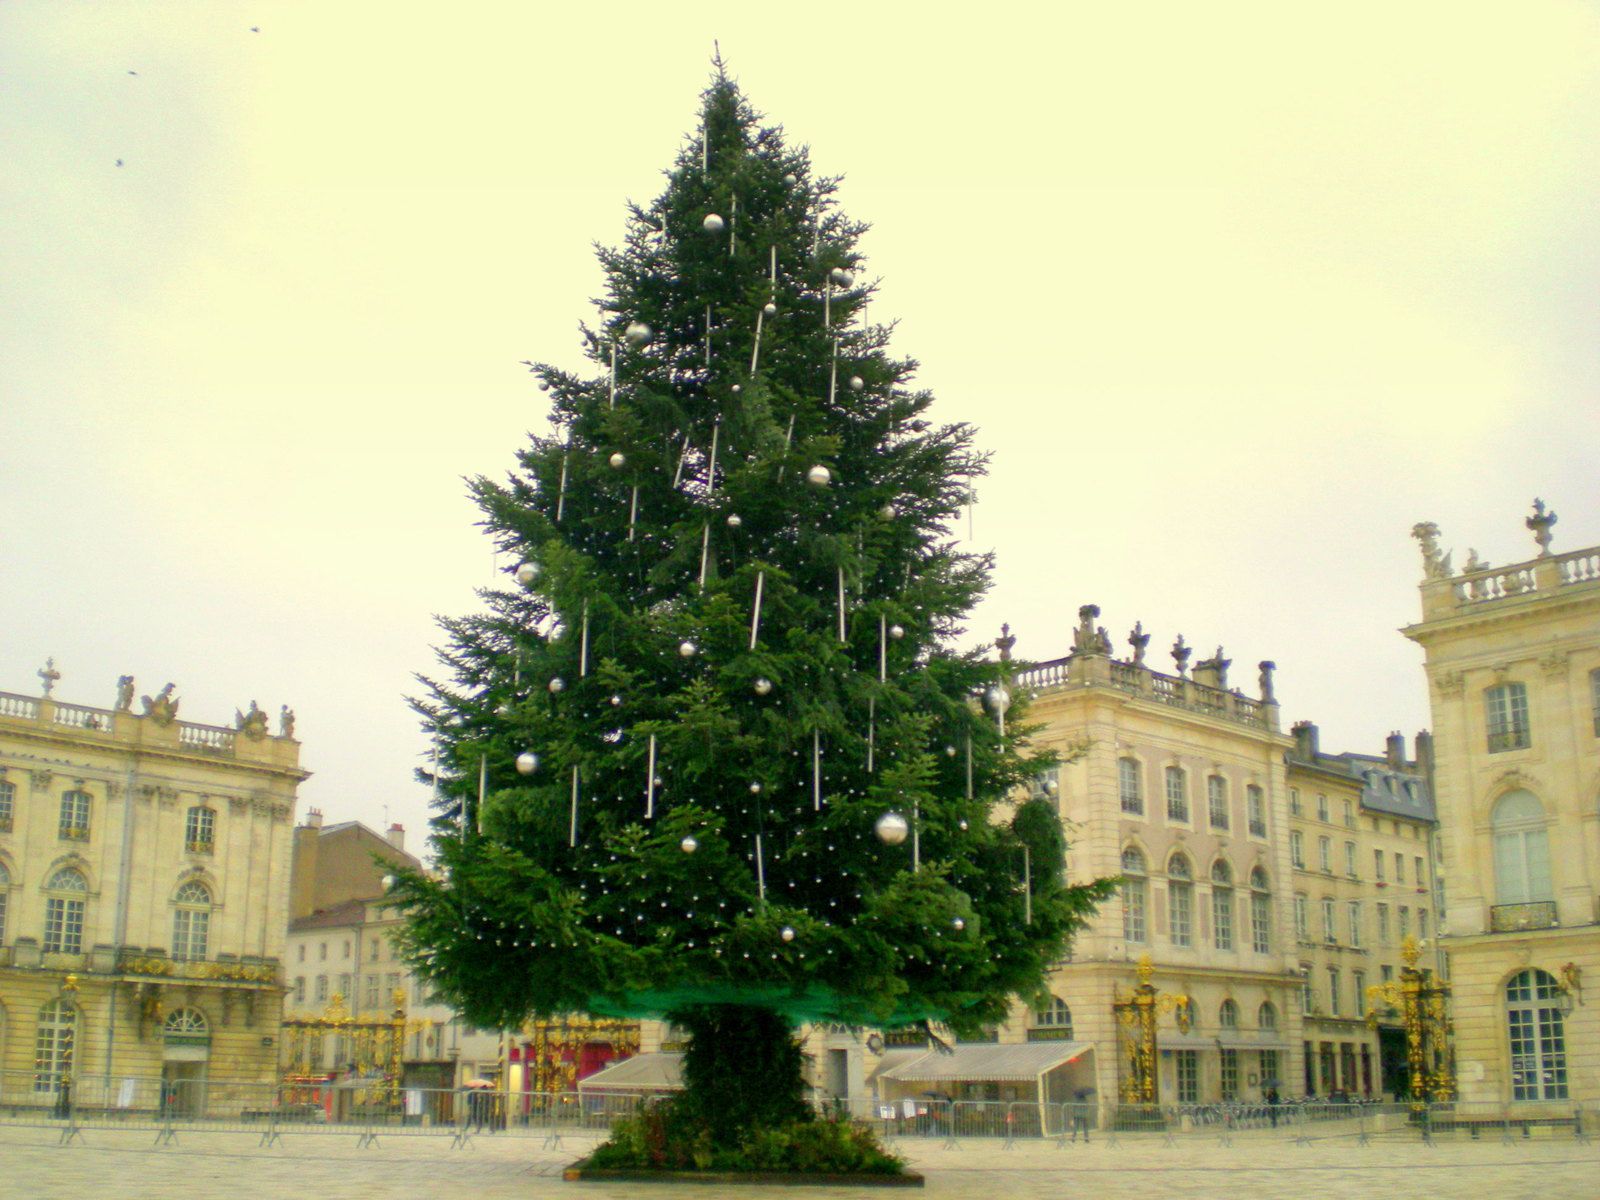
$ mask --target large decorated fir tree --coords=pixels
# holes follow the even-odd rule
[[[444,621],[448,673],[417,702],[444,744],[436,878],[408,875],[397,884],[419,970],[476,1024],[498,1028],[565,1012],[668,1018],[688,1033],[688,1103],[723,1138],[745,1125],[805,1117],[795,1025],[814,1020],[884,1028],[935,1020],[962,1032],[1003,1019],[1011,995],[1033,993],[1105,888],[1064,884],[1060,824],[1047,804],[1008,802],[1046,762],[1022,751],[1002,665],[953,647],[965,615],[989,583],[989,557],[960,551],[951,528],[985,463],[966,424],[932,425],[929,393],[909,387],[915,363],[888,353],[889,329],[866,322],[860,233],[835,205],[836,184],[752,112],[718,64],[701,120],[654,205],[631,206],[625,245],[599,253],[606,284],[597,322],[584,331],[592,372],[529,364],[552,401],[553,436],[533,436],[508,481],[473,483],[487,528],[515,566],[478,615]]]

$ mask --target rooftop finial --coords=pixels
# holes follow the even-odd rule
[[[44,668],[40,669],[37,674],[43,682],[43,695],[47,698],[51,696],[54,684],[62,678],[61,672],[56,670],[53,657],[49,657]]]
[[[1424,575],[1426,579],[1448,578],[1452,573],[1450,554],[1440,550],[1438,543],[1440,531],[1438,526],[1431,522],[1420,522],[1413,526],[1411,536],[1419,541],[1423,559]]]
[[[1009,661],[1011,657],[1011,652],[1017,640],[1015,636],[1010,634],[1010,627],[1008,623],[1003,623],[1000,637],[996,639],[994,643],[998,650],[1001,661]]]
[[[1548,556],[1551,552],[1549,548],[1552,538],[1551,528],[1559,521],[1555,510],[1547,510],[1541,498],[1536,498],[1533,503],[1533,513],[1525,519],[1525,525],[1533,532],[1534,538],[1540,549],[1540,557]]]

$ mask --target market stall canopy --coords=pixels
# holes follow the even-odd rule
[[[612,1063],[579,1082],[579,1091],[599,1090],[614,1090],[659,1091],[676,1090],[683,1088],[681,1074],[682,1054],[674,1052],[660,1052],[639,1055]]]
[[[1093,1048],[1090,1043],[1052,1041],[1014,1044],[957,1044],[952,1052],[930,1051],[878,1073],[878,1078],[909,1082],[1017,1081],[1034,1083],[1051,1070],[1070,1063]]]

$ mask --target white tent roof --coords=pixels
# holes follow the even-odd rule
[[[592,1090],[676,1090],[683,1087],[681,1076],[682,1053],[662,1052],[639,1055],[613,1063],[580,1081],[578,1085],[579,1091]]]
[[[879,1073],[878,1077],[910,1082],[1005,1081],[1035,1082],[1048,1071],[1071,1062],[1093,1048],[1089,1042],[1052,1041],[1014,1044],[957,1044],[951,1053],[931,1051]]]

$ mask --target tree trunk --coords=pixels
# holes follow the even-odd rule
[[[805,1099],[805,1082],[802,1075],[803,1055],[800,1044],[786,1018],[767,1008],[736,1005],[703,1005],[670,1014],[672,1023],[690,1034],[683,1064],[685,1110],[708,1125],[717,1144],[734,1145],[747,1130],[757,1127],[769,1128],[811,1119],[815,1115]]]

